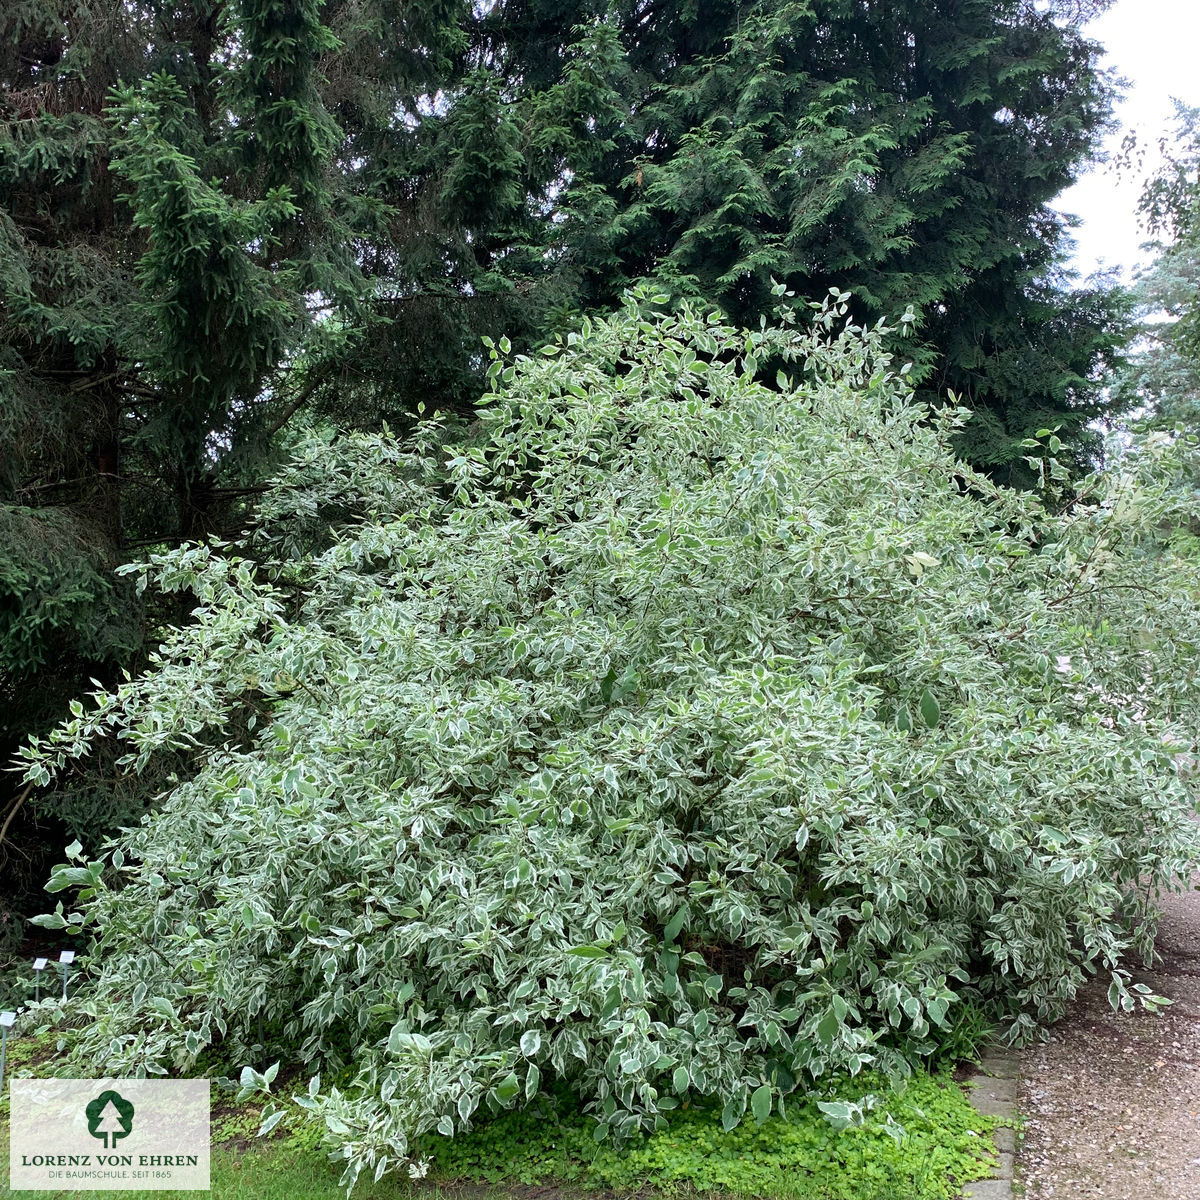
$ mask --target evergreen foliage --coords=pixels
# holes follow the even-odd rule
[[[147,613],[111,573],[137,545],[173,542],[242,522],[246,495],[288,389],[276,370],[312,342],[311,295],[355,298],[359,273],[335,212],[333,155],[341,137],[316,91],[317,64],[337,43],[320,21],[320,0],[126,4],[121,0],[18,0],[0,12],[0,524],[9,536],[0,541],[0,753],[6,761],[20,738],[54,718],[92,675],[111,681],[162,621],[185,617],[187,603]],[[82,836],[96,836],[142,808],[148,796],[91,781],[55,796],[46,813]]]
[[[680,1103],[714,1098],[726,1128],[782,1110],[793,1092],[845,1070],[901,1074],[951,1036],[961,1008],[986,1006],[1017,1039],[1056,1017],[1088,977],[1107,974],[1113,1004],[1154,1003],[1119,964],[1123,953],[1152,945],[1155,891],[1190,871],[1200,846],[1177,756],[1197,735],[1196,574],[1159,545],[1174,499],[1170,452],[1092,479],[1064,506],[995,485],[949,452],[959,413],[915,404],[884,327],[841,329],[848,297],[832,296],[805,334],[783,321],[750,332],[645,293],[531,358],[494,350],[478,441],[442,449],[440,431],[310,442],[263,502],[263,524],[246,545],[198,544],[154,556],[144,578],[199,597],[192,625],[171,632],[149,672],[101,695],[26,755],[27,779],[43,787],[99,745],[128,773],[193,754],[161,808],[97,856],[72,845],[49,890],[80,892],[39,923],[92,937],[76,1060],[109,1074],[190,1070],[205,1053],[242,1072],[245,1090],[270,1088],[265,1045],[313,1078],[287,1109],[312,1115],[344,1158],[347,1180],[411,1160],[423,1135],[451,1134],[562,1082],[586,1102],[601,1140],[655,1127]],[[1068,478],[1053,436],[1026,447],[1051,496]],[[315,513],[351,513],[331,542],[310,547]]]
[[[752,4],[553,2],[422,9],[415,28],[430,50],[416,61],[393,48],[379,26],[343,28],[336,3],[327,18],[347,43],[376,39],[352,100],[344,77],[331,81],[328,102],[348,133],[344,167],[358,192],[385,205],[361,252],[376,289],[353,354],[326,365],[320,401],[341,425],[403,418],[424,400],[467,411],[483,385],[478,336],[505,331],[519,347],[617,301],[627,284],[652,275],[680,295],[717,303],[736,320],[755,320],[770,305],[770,279],[784,279],[799,296],[824,295],[830,285],[849,289],[864,320],[916,310],[921,338],[909,348],[925,399],[943,403],[949,388],[978,413],[960,444],[971,460],[1009,481],[1029,482],[1020,442],[1040,427],[1058,427],[1081,469],[1095,459],[1100,443],[1088,424],[1107,410],[1099,382],[1116,364],[1129,327],[1125,296],[1102,286],[1074,290],[1062,272],[1070,224],[1049,205],[1088,159],[1108,121],[1112,91],[1079,27],[1104,3],[1043,5],[1030,0],[904,0],[884,7],[841,0],[760,0]],[[377,78],[374,105],[359,96]]]
[[[1027,481],[1021,441],[1043,426],[1059,427],[1081,465],[1094,458],[1099,444],[1086,425],[1105,410],[1096,380],[1116,362],[1127,326],[1123,297],[1101,288],[1072,292],[1062,274],[1068,223],[1049,206],[1089,156],[1108,117],[1112,89],[1097,70],[1097,47],[1082,37],[1079,23],[1103,5],[1046,5],[1027,0],[901,0],[881,6],[846,0],[766,0],[751,4],[659,4],[633,7],[621,32],[629,68],[617,86],[623,100],[596,129],[606,148],[601,160],[577,165],[563,201],[566,247],[583,274],[583,305],[610,303],[630,280],[657,272],[683,293],[719,303],[736,320],[755,320],[770,303],[770,279],[783,279],[801,296],[822,296],[831,285],[853,291],[858,313],[869,321],[915,308],[922,344],[910,349],[925,399],[940,404],[949,388],[978,415],[959,441],[968,458],[1008,481]]]
[[[1140,206],[1147,231],[1154,239],[1155,261],[1138,281],[1137,293],[1143,322],[1139,331],[1141,346],[1121,380],[1127,406],[1139,406],[1142,426],[1152,429],[1173,431],[1194,440],[1200,436],[1200,111],[1179,107],[1174,137],[1162,139],[1163,165],[1145,184]],[[1142,158],[1135,142],[1126,147],[1130,161]],[[1200,484],[1200,469],[1193,474],[1193,484]]]

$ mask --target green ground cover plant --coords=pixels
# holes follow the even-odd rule
[[[702,1104],[672,1112],[665,1127],[617,1147],[593,1139],[594,1122],[581,1111],[574,1095],[561,1087],[522,1109],[502,1113],[454,1139],[426,1136],[429,1171],[419,1190],[395,1176],[362,1183],[355,1192],[367,1200],[422,1195],[429,1200],[465,1187],[504,1200],[528,1187],[556,1187],[565,1195],[603,1194],[749,1196],[797,1200],[950,1200],[966,1182],[989,1175],[996,1157],[989,1133],[997,1121],[975,1112],[948,1067],[934,1074],[919,1070],[899,1092],[891,1092],[889,1081],[866,1072],[853,1080],[843,1079],[789,1107],[788,1116],[723,1130],[720,1105]],[[266,1142],[256,1138],[268,1098],[251,1096],[237,1104],[217,1089],[212,1127],[213,1194],[219,1198],[304,1196],[305,1200],[340,1197],[339,1170],[317,1153],[321,1133],[311,1124],[275,1131]],[[64,1061],[57,1050],[59,1033],[49,1031],[13,1039],[12,1071],[21,1076],[50,1074]],[[8,1098],[0,1096],[0,1177],[6,1172]],[[821,1103],[854,1105],[851,1116],[832,1124]],[[887,1117],[864,1120],[878,1101]]]
[[[410,442],[386,436],[310,441],[261,505],[259,532],[238,545],[206,542],[153,557],[142,583],[196,595],[191,623],[171,633],[148,672],[93,700],[27,756],[28,779],[44,785],[104,739],[137,772],[172,754],[187,763],[158,810],[103,850],[71,846],[49,889],[76,894],[41,923],[81,935],[90,984],[69,1007],[79,1033],[72,1060],[120,1073],[187,1071],[216,1054],[251,1096],[291,1077],[263,1126],[311,1118],[346,1173],[421,1170],[431,1136],[452,1137],[562,1086],[579,1098],[599,1144],[662,1132],[681,1108],[718,1104],[724,1134],[785,1118],[816,1088],[867,1071],[900,1080],[965,1028],[960,1014],[984,1012],[1015,1040],[1054,1020],[1083,981],[1104,971],[1114,1005],[1156,1001],[1129,984],[1121,956],[1152,946],[1155,889],[1170,886],[1198,856],[1193,802],[1176,769],[1196,730],[1196,572],[1162,547],[1177,516],[1170,445],[1068,491],[1051,430],[1028,446],[1041,491],[1004,490],[959,463],[948,448],[963,414],[916,405],[885,328],[846,326],[846,296],[836,292],[803,330],[784,319],[747,331],[694,308],[666,314],[647,291],[530,359],[495,346],[481,432],[449,447],[433,421]],[[835,1122],[855,1115],[845,1099],[825,1101]]]
[[[436,1139],[430,1144],[432,1176],[486,1183],[546,1184],[565,1181],[624,1192],[642,1189],[829,1200],[870,1200],[886,1194],[916,1200],[946,1200],[959,1194],[963,1183],[989,1175],[996,1159],[989,1132],[996,1122],[975,1112],[950,1074],[917,1073],[898,1094],[889,1094],[888,1082],[867,1072],[852,1081],[841,1080],[820,1099],[818,1093],[788,1107],[787,1117],[772,1116],[761,1124],[746,1121],[730,1131],[722,1128],[721,1105],[707,1104],[672,1113],[664,1127],[621,1147],[594,1142],[592,1123],[568,1094],[508,1113],[452,1140]],[[887,1118],[832,1125],[819,1103],[859,1105],[882,1094]]]

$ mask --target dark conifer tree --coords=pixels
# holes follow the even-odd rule
[[[0,653],[0,752],[6,760],[16,740],[60,713],[93,675],[106,679],[136,655],[157,620],[184,616],[185,610],[148,614],[112,569],[147,547],[221,531],[238,518],[249,467],[290,394],[278,369],[314,338],[313,294],[353,304],[361,279],[339,209],[334,154],[342,139],[317,90],[317,64],[337,43],[320,18],[320,0],[199,0],[175,5],[149,0],[19,0],[0,11]],[[136,812],[139,801],[111,779],[60,792],[46,809],[75,833],[95,833]],[[6,798],[0,805],[4,861],[24,815]]]
[[[1088,160],[1108,119],[1112,90],[1098,69],[1098,47],[1084,39],[1079,24],[1105,4],[1044,4],[1026,0],[773,0],[750,4],[649,0],[623,10],[622,37],[629,58],[622,99],[602,127],[611,149],[579,166],[564,199],[564,248],[583,272],[583,305],[606,305],[629,280],[656,271],[681,291],[715,300],[738,319],[753,320],[770,305],[773,277],[808,299],[835,287],[853,290],[861,317],[896,316],[911,304],[917,312],[916,374],[931,400],[942,401],[951,388],[979,414],[963,452],[1004,479],[1022,479],[1021,440],[1042,426],[1059,426],[1083,465],[1095,446],[1086,425],[1103,411],[1097,379],[1114,361],[1126,330],[1124,299],[1104,289],[1073,291],[1062,275],[1069,226],[1050,204]]]
[[[390,217],[366,253],[377,287],[372,341],[341,383],[358,414],[402,413],[422,399],[468,407],[478,385],[478,334],[505,330],[521,345],[585,311],[610,307],[629,282],[652,275],[750,322],[772,304],[771,280],[783,280],[804,300],[836,287],[854,291],[859,316],[870,319],[916,309],[915,375],[930,401],[941,403],[951,389],[977,412],[962,451],[1004,480],[1025,482],[1023,439],[1045,426],[1057,427],[1083,469],[1097,448],[1089,425],[1106,410],[1099,381],[1117,361],[1127,329],[1125,297],[1105,288],[1075,289],[1063,275],[1070,226],[1051,204],[1088,160],[1108,120],[1112,91],[1080,26],[1107,0],[901,0],[885,5],[859,0],[713,0],[643,0],[565,4],[528,1],[476,6],[440,44],[445,54],[395,72],[403,116],[348,114],[344,125],[358,127],[356,178],[365,193],[387,198]]]

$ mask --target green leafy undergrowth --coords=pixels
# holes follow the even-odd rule
[[[994,1159],[990,1133],[996,1121],[975,1112],[948,1070],[935,1073],[918,1072],[900,1092],[890,1092],[883,1076],[867,1073],[853,1080],[843,1078],[823,1095],[788,1102],[787,1115],[723,1131],[719,1104],[676,1109],[665,1128],[619,1147],[594,1141],[595,1120],[581,1112],[576,1098],[563,1088],[524,1109],[506,1113],[450,1140],[431,1135],[422,1151],[430,1157],[430,1181],[417,1193],[428,1198],[454,1183],[496,1186],[496,1197],[510,1196],[509,1185],[565,1184],[573,1195],[596,1187],[624,1192],[696,1192],[785,1198],[789,1200],[949,1200],[968,1182],[989,1175]],[[258,1138],[267,1098],[257,1096],[238,1104],[215,1091],[212,1122],[214,1188],[221,1197],[341,1196],[336,1169],[319,1149],[320,1133],[313,1125],[282,1127],[269,1139]],[[42,1076],[62,1057],[56,1046],[63,1031],[47,1031],[12,1039],[8,1048],[12,1074]],[[414,1195],[413,1185],[392,1177],[358,1185],[365,1198]]]
[[[961,1063],[979,1063],[983,1047],[996,1043],[999,1024],[994,1006],[983,1005],[968,998],[961,1003],[943,1031],[937,1053],[931,1060],[931,1065],[940,1068],[952,1068]]]
[[[989,1133],[996,1121],[975,1112],[949,1072],[915,1074],[902,1092],[888,1094],[886,1081],[872,1074],[841,1081],[833,1091],[842,1105],[867,1107],[878,1093],[878,1106],[860,1123],[837,1129],[819,1108],[819,1095],[788,1103],[786,1118],[775,1116],[758,1125],[750,1121],[723,1132],[719,1105],[683,1108],[672,1114],[665,1128],[620,1147],[594,1142],[595,1125],[565,1094],[501,1116],[451,1140],[436,1138],[425,1148],[432,1160],[430,1178],[485,1183],[565,1183],[625,1190],[692,1191],[827,1200],[874,1200],[894,1196],[910,1200],[939,1200],[958,1195],[962,1184],[989,1175],[995,1158]]]
[[[295,1154],[287,1143],[257,1143],[245,1148],[240,1142],[221,1145],[218,1129],[214,1123],[210,1191],[180,1191],[169,1193],[175,1200],[297,1200],[345,1200],[345,1190],[339,1183],[340,1167],[328,1162],[323,1154]],[[395,1175],[379,1181],[363,1179],[354,1192],[354,1200],[413,1200],[412,1185]],[[77,1192],[53,1191],[28,1191],[19,1193],[26,1200],[70,1200]],[[8,1178],[8,1132],[5,1124],[0,1120],[0,1178]],[[147,1192],[122,1190],[105,1193],[107,1200],[143,1200]],[[438,1200],[437,1193],[423,1195],[422,1200]],[[508,1200],[501,1193],[495,1200]]]
[[[74,1030],[43,1028],[33,1032],[26,1032],[8,1037],[5,1055],[5,1081],[20,1077],[48,1077],[57,1074],[55,1067],[65,1064],[63,1053],[73,1041]],[[10,1090],[6,1085],[0,1093],[0,1120],[8,1117]]]
[[[29,1073],[28,1068],[37,1068],[57,1056],[59,1037],[55,1031],[47,1029],[21,1036],[10,1036],[7,1043],[6,1060],[9,1072],[20,1075]]]

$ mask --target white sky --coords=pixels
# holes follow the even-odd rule
[[[1128,82],[1126,96],[1116,109],[1123,128],[1108,139],[1107,150],[1118,151],[1125,129],[1134,129],[1144,143],[1152,147],[1169,128],[1173,111],[1172,97],[1200,107],[1200,0],[1118,0],[1111,9],[1086,27],[1087,34],[1107,48],[1106,63]],[[1141,180],[1121,176],[1100,164],[1059,197],[1056,208],[1082,217],[1083,224],[1075,233],[1077,243],[1075,266],[1084,276],[1101,267],[1116,267],[1126,274],[1147,257],[1139,248],[1146,235],[1138,227],[1136,209]],[[1147,168],[1152,167],[1154,157],[1147,155]]]

